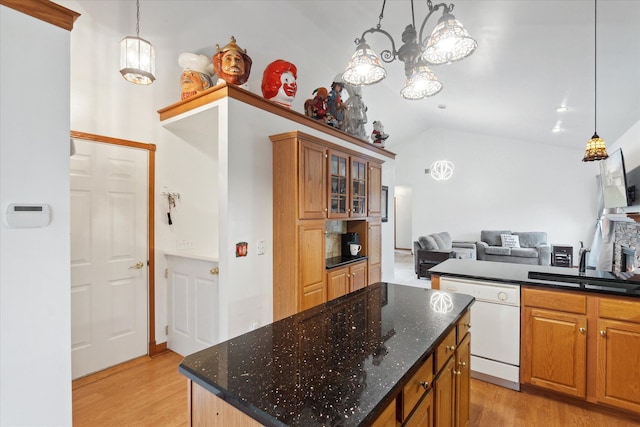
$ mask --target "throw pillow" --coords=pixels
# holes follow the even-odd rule
[[[519,238],[517,235],[505,234],[501,234],[501,237],[502,247],[516,248],[520,248],[519,242]]]

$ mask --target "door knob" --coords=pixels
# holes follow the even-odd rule
[[[139,261],[134,265],[130,266],[129,269],[142,269],[144,265],[143,262]]]

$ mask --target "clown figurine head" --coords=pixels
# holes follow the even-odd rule
[[[297,69],[295,65],[282,59],[278,59],[267,66],[264,70],[261,89],[262,88],[263,97],[286,107],[290,108],[297,92]]]

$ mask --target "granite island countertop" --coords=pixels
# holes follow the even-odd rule
[[[379,416],[408,380],[433,351],[473,302],[474,297],[388,283],[377,283],[303,312],[278,321],[186,357],[178,368],[182,374],[259,422],[268,426],[311,426],[330,425],[353,426],[368,425]]]
[[[485,261],[453,259],[449,259],[428,270],[431,274],[471,279],[488,280],[535,286],[622,296],[640,297],[640,275],[626,274],[616,275],[610,272],[589,269],[581,275],[577,268],[570,268]]]

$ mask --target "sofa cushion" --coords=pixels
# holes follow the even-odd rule
[[[510,230],[481,230],[481,241],[485,242],[491,246],[501,246],[502,244],[500,234],[512,234]]]
[[[538,252],[536,249],[532,248],[512,248],[511,251],[511,256],[517,257],[530,258],[537,258],[538,256]]]
[[[433,237],[431,235],[429,236],[420,236],[418,239],[419,244],[421,245],[422,249],[429,250],[437,250],[438,246]]]
[[[485,250],[485,254],[490,255],[511,255],[511,253],[512,249],[508,247],[494,246],[488,246]]]
[[[547,236],[546,232],[514,232],[513,234],[519,236],[520,246],[522,248],[535,248],[540,245],[547,244]]]
[[[501,234],[501,246],[503,247],[516,248],[520,248],[519,239],[517,235],[509,234]]]
[[[452,240],[448,232],[441,232],[439,233],[435,233],[430,235],[435,241],[437,245],[439,250],[448,250],[452,249]]]

